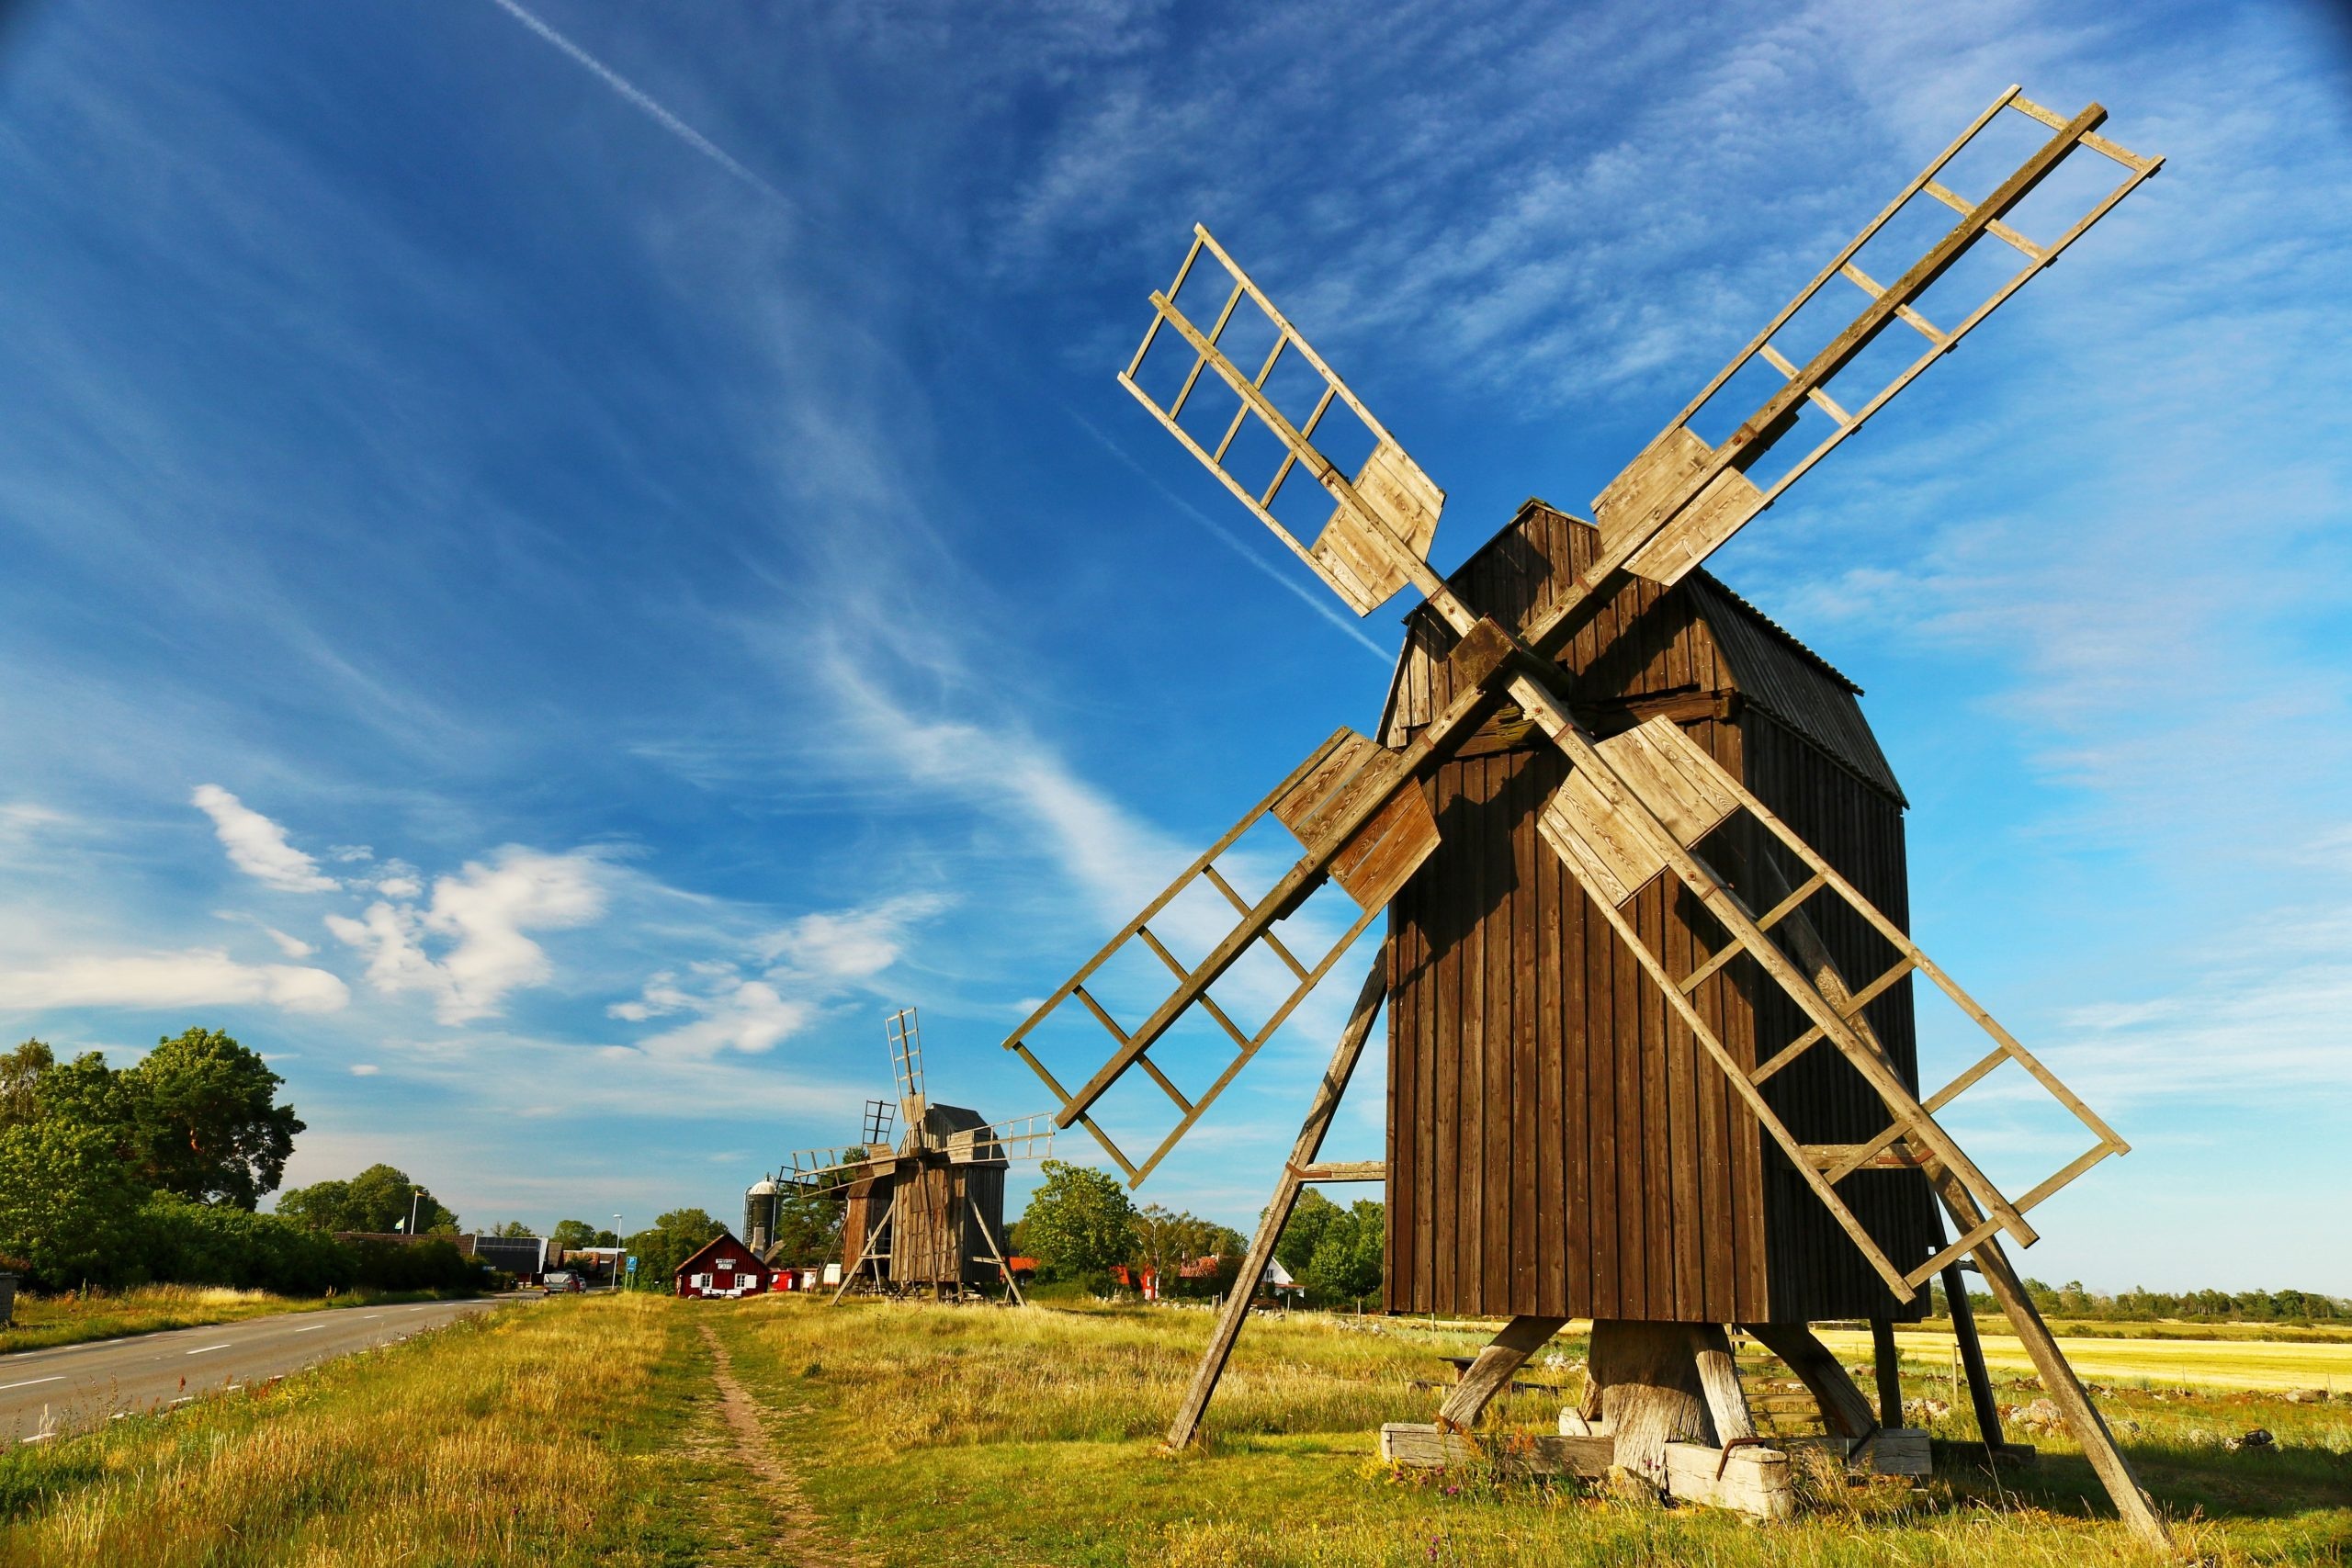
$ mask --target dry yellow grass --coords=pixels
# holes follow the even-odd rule
[[[119,1423],[107,1431],[47,1449],[15,1450],[0,1464],[0,1562],[25,1568],[106,1563],[193,1568],[227,1564],[516,1564],[592,1560],[631,1544],[635,1515],[610,1512],[632,1490],[621,1434],[647,1403],[673,1327],[660,1298],[619,1298],[583,1311],[569,1303],[502,1312],[381,1351],[347,1359],[278,1386],[188,1407],[175,1416]]]

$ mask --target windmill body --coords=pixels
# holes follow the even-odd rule
[[[1396,1312],[1725,1323],[1921,1317],[1925,1301],[1898,1303],[1747,1115],[1538,830],[1537,817],[1569,769],[1514,708],[1484,720],[1423,783],[1441,843],[1389,904],[1386,1304]],[[1844,678],[1703,571],[1668,587],[1629,578],[1558,659],[1593,733],[1605,739],[1647,718],[1669,718],[1899,922],[1906,919],[1902,793]],[[1595,558],[1599,531],[1534,501],[1448,580],[1467,604],[1518,631]],[[1765,1085],[1772,1107],[1804,1145],[1860,1144],[1886,1121],[1876,1096],[1835,1052],[1805,1055]],[[1944,1244],[1927,1184],[1917,1169],[1860,1172],[1840,1190],[1888,1257],[1924,1258]],[[1445,656],[1457,639],[1434,615],[1416,614],[1377,733],[1399,748],[1453,700]],[[1737,1062],[1752,1071],[1766,1043],[1800,1032],[1776,996],[1731,965],[1692,994]],[[1630,907],[1631,919],[1680,979],[1716,942],[1713,921],[1683,890],[1653,884]],[[1868,1015],[1914,1093],[1918,1089],[1909,986],[1901,983],[1871,1003]],[[1831,934],[1856,970],[1869,961],[1858,932]]]
[[[957,1297],[1002,1284],[1019,1300],[1004,1250],[1005,1177],[1013,1160],[1044,1159],[1050,1152],[1053,1128],[1043,1113],[993,1123],[975,1110],[933,1102],[927,1096],[917,1014],[910,1007],[889,1016],[888,1029],[897,1101],[869,1100],[857,1144],[798,1152],[787,1157],[782,1172],[753,1186],[748,1202],[774,1204],[785,1190],[820,1196],[843,1203],[841,1295],[858,1288],[888,1293]],[[889,1137],[894,1122],[903,1128],[894,1143]]]

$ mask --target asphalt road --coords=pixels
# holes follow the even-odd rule
[[[502,1301],[479,1299],[310,1311],[61,1348],[0,1356],[0,1448],[94,1427],[118,1413],[163,1409],[214,1390],[265,1381],[351,1352],[383,1345],[471,1314],[496,1309]]]

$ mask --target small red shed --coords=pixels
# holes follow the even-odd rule
[[[747,1246],[724,1230],[678,1266],[674,1274],[675,1295],[684,1298],[732,1299],[768,1292],[771,1284],[771,1271]]]

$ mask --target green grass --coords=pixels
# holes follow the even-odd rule
[[[436,1299],[435,1292],[388,1292],[361,1289],[328,1298],[288,1297],[226,1287],[158,1285],[117,1292],[96,1291],[48,1297],[19,1294],[15,1301],[14,1325],[0,1329],[0,1355],[158,1331],[232,1322],[280,1314]]]
[[[1900,1483],[1824,1489],[1807,1517],[1768,1529],[1713,1511],[1635,1505],[1579,1485],[1395,1475],[1373,1458],[1373,1433],[1382,1420],[1427,1420],[1440,1394],[1413,1383],[1447,1375],[1437,1357],[1470,1349],[1485,1333],[1396,1320],[1304,1317],[1252,1324],[1211,1412],[1205,1449],[1170,1458],[1156,1443],[1208,1327],[1207,1314],[1137,1308],[1016,1312],[858,1303],[835,1310],[784,1299],[714,1310],[745,1378],[765,1400],[810,1413],[772,1428],[798,1458],[816,1505],[878,1563],[1514,1563],[1541,1558],[1589,1563],[1831,1564],[1998,1562],[2007,1568],[2139,1561],[2078,1452],[2062,1437],[2035,1433],[2042,1462],[2001,1480],[1956,1472],[1916,1490]],[[2179,1524],[2182,1543],[2218,1563],[2346,1563],[2352,1537],[2352,1404],[2299,1406],[2253,1394],[2182,1398],[2132,1390],[2102,1398],[2143,1475]],[[1559,1398],[1521,1394],[1497,1412],[1507,1425],[1549,1427]],[[2258,1424],[2277,1434],[2277,1452],[2230,1452],[2222,1440]],[[2039,1390],[2011,1379],[2000,1388],[2004,1403],[2028,1404]],[[1974,1437],[1963,1412],[1938,1423],[1938,1437]],[[1905,1392],[1943,1393],[1923,1374]]]
[[[639,1296],[574,1298],[491,1314],[277,1383],[0,1456],[0,1562],[32,1568],[102,1562],[131,1568],[258,1564],[618,1564],[628,1568],[764,1563],[1269,1565],[1581,1563],[1747,1565],[1982,1564],[2023,1568],[2142,1562],[2071,1443],[2038,1432],[2042,1462],[1996,1481],[1955,1465],[1924,1487],[1815,1482],[1805,1517],[1767,1528],[1727,1514],[1633,1503],[1579,1484],[1394,1473],[1372,1457],[1381,1421],[1429,1419],[1447,1355],[1475,1348],[1492,1326],[1300,1315],[1252,1323],[1210,1416],[1208,1443],[1179,1457],[1160,1453],[1157,1440],[1210,1325],[1205,1312],[1089,1304],[1021,1310],[772,1298],[727,1304]],[[2125,1388],[2099,1399],[2188,1549],[2218,1565],[2352,1561],[2352,1400],[2299,1406],[2266,1394]],[[708,1326],[759,1410],[751,1464],[718,1407]],[[1534,1365],[1563,1388],[1515,1395],[1496,1413],[1509,1426],[1548,1427],[1577,1375]],[[779,1520],[780,1489],[755,1472],[775,1461],[793,1469],[817,1520],[799,1536]],[[1946,1394],[1933,1359],[1906,1368],[1909,1394]],[[2276,1450],[2228,1450],[2223,1440],[2257,1425],[2277,1434]],[[1958,1445],[1975,1435],[1962,1405],[1933,1428]],[[2029,1404],[2040,1391],[2005,1374],[2002,1402]]]

